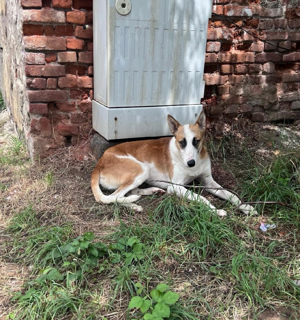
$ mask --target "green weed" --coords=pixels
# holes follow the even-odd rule
[[[137,289],[137,296],[132,297],[129,303],[128,310],[135,309],[139,310],[141,314],[145,320],[162,320],[165,318],[171,318],[171,306],[175,305],[179,299],[179,295],[175,292],[171,291],[169,286],[165,284],[158,284],[155,289],[150,292],[150,297],[148,294],[141,296],[145,288],[138,282],[135,286]]]

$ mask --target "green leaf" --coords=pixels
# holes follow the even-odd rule
[[[47,275],[47,279],[51,281],[59,280],[63,280],[63,277],[59,271],[55,268],[53,268]]]
[[[162,284],[157,285],[156,290],[158,290],[158,291],[163,293],[164,292],[168,291],[170,289],[168,285],[162,283]]]
[[[137,294],[139,294],[143,291],[144,287],[141,283],[136,283],[135,286],[137,290]]]
[[[148,311],[152,304],[150,300],[146,299],[145,301],[144,299],[142,306],[141,305],[140,309],[142,313],[146,313]]]
[[[91,247],[88,252],[92,255],[96,257],[98,257],[99,254],[97,249],[95,247]]]
[[[168,305],[174,305],[178,300],[180,296],[176,293],[171,291],[166,292],[163,296],[163,302],[167,304]]]
[[[87,240],[90,241],[94,240],[95,236],[93,232],[88,232],[84,233],[83,237]]]
[[[126,254],[125,263],[128,267],[132,262],[133,258],[134,260],[134,255],[131,253],[126,253],[125,256]]]
[[[157,302],[162,302],[163,300],[163,293],[162,293],[156,289],[154,289],[150,292],[150,296]]]
[[[131,247],[133,246],[133,244],[137,243],[140,241],[136,238],[138,237],[133,237],[129,239],[128,240],[126,244]]]
[[[79,248],[80,247],[82,249],[87,249],[91,243],[88,241],[84,241],[80,242]]]
[[[158,315],[162,317],[169,318],[170,316],[170,307],[167,305],[163,303],[157,303],[154,308],[154,309],[157,314]]]
[[[142,304],[143,306],[144,301],[141,297],[137,296],[136,296],[132,298],[129,303],[128,309],[130,309],[137,308],[137,309],[141,308]]]
[[[155,313],[151,314],[148,313],[144,315],[144,319],[147,320],[163,320],[163,319],[162,317],[158,315],[154,312]]]

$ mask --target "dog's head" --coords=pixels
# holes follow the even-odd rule
[[[203,147],[204,143],[205,122],[206,118],[203,110],[194,124],[190,124],[182,125],[175,119],[170,115],[168,115],[168,122],[171,132],[175,138],[175,144],[179,151],[184,164],[189,167],[194,167],[199,159],[199,155]]]

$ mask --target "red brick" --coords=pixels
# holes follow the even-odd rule
[[[249,66],[249,70],[248,68],[250,74],[260,73],[260,72],[262,69],[262,65],[260,64],[250,64]]]
[[[44,35],[47,36],[53,36],[55,31],[54,26],[55,25],[45,25],[44,28]]]
[[[217,28],[215,29],[216,33],[216,36],[218,40],[227,40],[232,41],[234,37],[233,35],[233,31],[231,29],[225,28]]]
[[[59,111],[65,112],[69,112],[76,111],[76,107],[75,102],[71,102],[73,103],[57,103],[56,105]]]
[[[292,19],[288,20],[288,24],[290,28],[299,28],[300,26],[300,20],[299,18],[297,19]]]
[[[287,40],[289,35],[287,31],[266,31],[263,37],[266,40]]]
[[[87,45],[87,50],[89,51],[93,51],[93,42],[88,42]]]
[[[292,101],[291,109],[293,110],[300,109],[300,101],[294,101],[293,103]]]
[[[84,47],[84,41],[82,40],[71,38],[67,38],[66,43],[68,49],[75,50],[82,50]]]
[[[79,87],[82,88],[93,88],[93,78],[92,78],[88,76],[81,76],[83,77],[79,77]]]
[[[273,21],[272,19],[268,19],[266,20],[262,19],[259,21],[259,25],[258,28],[262,30],[269,30],[273,28]]]
[[[277,41],[269,41],[265,43],[265,51],[275,51],[277,49],[277,45],[278,45]]]
[[[78,77],[75,75],[73,75],[67,74],[66,77],[62,77],[58,79],[58,86],[61,88],[65,88],[78,87]]]
[[[281,53],[271,52],[269,53],[258,53],[256,56],[255,62],[266,62],[271,61],[275,62],[283,60],[282,59],[282,55]]]
[[[30,103],[29,106],[29,113],[32,114],[36,114],[43,115],[48,114],[48,105],[44,103]]]
[[[221,65],[221,73],[224,74],[232,74],[234,70],[234,67],[231,65],[225,64],[227,65]]]
[[[235,74],[244,74],[248,73],[248,66],[243,64],[238,64],[240,65],[236,65],[235,68]]]
[[[268,63],[264,63],[263,66],[263,71],[266,73],[274,73],[275,71],[275,66],[273,62],[266,62]]]
[[[52,4],[54,8],[62,8],[66,9],[67,8],[71,8],[72,4],[72,0],[52,0]]]
[[[257,52],[262,52],[264,48],[264,43],[262,42],[253,42],[250,47],[250,51]]]
[[[253,16],[253,12],[252,9],[247,6],[228,5],[225,5],[224,8],[224,14],[225,16],[236,17],[236,16],[249,17]]]
[[[286,50],[283,49],[285,49],[290,50],[292,48],[292,44],[291,41],[287,40],[289,41],[285,41],[279,42],[278,46],[282,48],[284,48],[282,49],[278,48],[278,51],[281,52],[286,52]]]
[[[31,76],[35,76],[54,77],[61,76],[65,75],[65,67],[60,65],[47,65],[43,66],[37,65],[28,65],[25,67],[26,75]]]
[[[28,24],[23,24],[23,34],[24,36],[37,35],[43,35],[43,27],[42,25]]]
[[[223,15],[223,6],[221,5],[213,5],[212,12],[217,14],[219,15]]]
[[[38,65],[42,65],[45,64],[45,54],[43,53],[35,53],[29,52],[31,53],[26,52],[25,55],[25,60],[26,64]]]
[[[251,52],[242,52],[240,53],[220,53],[218,56],[218,62],[225,63],[251,63],[255,61],[255,54]]]
[[[72,51],[69,51],[65,52],[59,52],[57,56],[58,56],[58,60],[56,60],[60,63],[64,63],[77,62],[77,56],[76,52]]]
[[[75,35],[77,38],[88,39],[92,39],[93,37],[93,28],[91,27],[89,27],[85,29],[81,26],[76,26],[75,31]]]
[[[228,76],[222,76],[218,74],[205,74],[204,77],[206,85],[221,85],[225,84],[226,81],[228,81]]]
[[[230,0],[213,0],[213,4],[225,4],[229,3]]]
[[[208,28],[207,33],[207,40],[218,40],[217,37],[217,33],[215,28],[211,27],[212,28]]]
[[[93,76],[93,66],[89,66],[88,68],[88,72],[87,73],[89,76]]]
[[[235,114],[239,112],[239,105],[231,105],[227,107],[224,111],[225,114]]]
[[[213,53],[206,53],[205,58],[205,63],[216,63],[218,59],[218,58],[217,54]]]
[[[283,82],[300,82],[300,73],[284,73],[282,74]]]
[[[54,35],[59,37],[62,36],[73,36],[74,34],[73,26],[71,25],[59,25],[55,27],[54,31]]]
[[[93,52],[79,52],[79,57],[78,61],[81,63],[92,64],[93,62]]]
[[[66,50],[66,39],[57,37],[37,36],[27,36],[23,37],[25,48],[25,49],[30,50]]]
[[[26,81],[27,87],[31,89],[45,89],[46,87],[46,79],[44,78],[27,78]]]
[[[300,41],[300,32],[298,31],[296,32],[290,32],[289,35],[289,40],[294,41]]]
[[[44,8],[40,10],[31,9],[33,10],[23,10],[23,22],[34,22],[53,23],[65,23],[65,13],[62,11],[55,10],[50,8]]]
[[[57,79],[55,78],[49,78],[47,79],[46,88],[49,89],[53,89],[57,88]]]
[[[245,76],[243,75],[230,75],[229,78],[230,83],[236,85],[236,84],[240,84],[244,79],[245,81]]]
[[[21,4],[23,8],[41,8],[42,6],[42,0],[21,0]]]
[[[66,101],[68,98],[68,92],[63,90],[39,90],[35,91],[28,91],[28,97],[30,102],[42,102],[61,101]]]
[[[86,20],[86,13],[83,11],[74,11],[76,10],[67,12],[66,16],[67,22],[75,24],[85,24]]]
[[[74,114],[75,113],[71,114],[70,119],[71,123],[74,124],[82,124],[88,122],[88,118],[86,114],[82,113],[76,113]]]
[[[73,0],[73,8],[76,9],[80,10],[81,9],[86,9],[88,10],[93,8],[93,0]]]
[[[239,109],[239,112],[244,113],[251,112],[253,109],[254,108],[250,105],[246,104],[242,104]]]
[[[287,25],[287,20],[285,19],[275,19],[274,21],[274,25],[276,29],[286,29]]]
[[[86,13],[86,22],[84,23],[89,24],[93,24],[93,12],[91,11],[87,12]]]
[[[86,71],[86,66],[72,64],[68,64],[67,66],[66,64],[66,73],[68,74],[81,75],[85,75]]]
[[[45,59],[47,63],[55,62],[57,59],[57,54],[55,53],[46,53],[46,55]]]
[[[206,47],[206,52],[219,52],[221,47],[221,43],[219,42],[207,42]]]
[[[291,52],[293,53],[285,54],[283,55],[283,59],[281,60],[286,61],[300,61],[300,52]]]
[[[51,124],[49,119],[45,117],[41,117],[41,118],[31,120],[31,128],[30,132],[32,133],[36,133],[39,132],[42,137],[49,137],[52,135],[52,131]]]
[[[257,14],[261,17],[273,18],[274,17],[281,17],[283,13],[282,8],[267,8],[258,6],[257,8],[256,6],[256,14]]]
[[[67,74],[67,76],[66,77],[62,77],[58,79],[58,86],[61,88],[76,88],[74,87],[83,88],[92,88],[93,86],[93,79],[87,76],[79,76]]]
[[[72,88],[69,90],[70,94],[70,99],[81,100],[82,100],[86,99],[90,97],[90,92],[92,91],[88,89],[78,88]]]
[[[88,100],[84,100],[82,101],[78,104],[78,106],[79,110],[86,113],[90,113],[92,110],[92,102]]]
[[[62,124],[58,124],[57,126],[57,130],[59,134],[64,136],[73,135],[78,135],[78,132],[79,130],[77,125],[70,125]]]

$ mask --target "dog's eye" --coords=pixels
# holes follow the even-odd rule
[[[181,148],[185,148],[187,144],[185,137],[183,140],[179,141],[180,146]]]
[[[200,140],[198,140],[194,137],[192,142],[193,146],[198,147],[198,146],[200,142]]]

